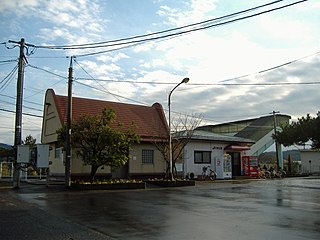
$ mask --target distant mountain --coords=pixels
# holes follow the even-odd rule
[[[264,164],[272,164],[276,162],[276,152],[266,152],[259,155],[259,163]],[[290,155],[291,160],[294,161],[301,161],[300,153],[299,150],[289,150],[283,152],[283,158],[284,160],[288,160],[288,156]]]
[[[0,144],[0,148],[11,149],[12,149],[12,146],[7,144],[1,143]]]
[[[283,158],[287,160],[288,158],[289,153],[290,155],[290,157],[292,161],[301,161],[300,152],[299,150],[287,150],[289,151],[284,151],[283,154]]]

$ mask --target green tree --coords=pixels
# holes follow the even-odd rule
[[[293,122],[288,125],[283,127],[283,132],[278,132],[273,136],[275,140],[285,146],[298,145],[303,145],[310,140],[312,143],[311,147],[314,149],[320,149],[320,114],[316,117],[311,117],[308,113],[307,116],[299,118],[297,122]]]
[[[121,124],[114,123],[115,116],[115,111],[111,109],[104,109],[100,115],[83,115],[76,121],[72,123],[71,130],[71,145],[76,151],[77,156],[80,156],[85,165],[91,165],[90,181],[93,181],[98,168],[103,165],[110,166],[112,170],[114,170],[126,164],[129,158],[129,151],[132,147],[132,143],[139,142],[139,136],[134,131],[134,127],[132,124],[128,129],[124,129]],[[57,131],[59,144],[64,146],[66,138],[66,126],[65,126]]]
[[[14,149],[13,147],[8,148],[0,147],[0,161],[4,161],[8,162],[13,159],[14,159],[15,154]]]
[[[28,134],[23,142],[24,145],[29,145],[30,149],[32,147],[34,147],[36,146],[35,142],[36,144],[36,139],[32,137],[32,136],[30,133],[29,136]]]
[[[30,150],[30,152],[29,159],[30,159],[28,164],[27,165],[27,170],[29,174],[37,174],[35,173],[41,171],[41,169],[37,169],[37,156],[36,139],[30,134],[26,136],[25,140],[22,141],[23,146],[24,145],[28,145]]]

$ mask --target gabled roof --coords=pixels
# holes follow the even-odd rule
[[[101,114],[104,108],[112,109],[116,112],[116,117],[114,123],[115,128],[120,123],[124,128],[128,128],[133,124],[135,128],[135,132],[140,136],[142,141],[168,140],[169,134],[168,125],[161,104],[155,103],[151,106],[147,106],[123,103],[114,102],[99,100],[85,98],[73,97],[72,100],[72,121],[76,121],[82,115],[96,115]],[[66,122],[67,108],[67,96],[56,95],[53,89],[48,89],[46,94],[51,93],[53,97],[59,116],[60,120],[62,124]]]
[[[214,132],[219,134],[223,133],[224,134],[250,139],[257,141],[274,129],[274,115],[269,115],[267,116],[263,116],[258,118],[254,118],[230,122],[214,125],[207,125],[198,127],[197,130],[201,130]],[[281,114],[275,114],[277,126],[287,125],[292,116]]]
[[[196,130],[192,133],[189,131],[182,131],[176,134],[175,133],[175,137],[180,138],[188,138],[191,133],[191,139],[194,140],[199,140],[216,141],[229,143],[252,144],[256,142],[254,140],[239,137],[224,135],[211,132],[207,131],[200,130]]]

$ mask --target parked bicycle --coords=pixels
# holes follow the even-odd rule
[[[205,180],[215,180],[217,176],[216,172],[209,166],[208,167],[204,166],[203,169],[202,174],[202,178]]]

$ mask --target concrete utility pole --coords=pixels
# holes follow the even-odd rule
[[[65,188],[70,188],[71,184],[71,130],[72,110],[72,89],[73,73],[73,69],[72,65],[73,57],[71,56],[69,69],[68,82],[68,93],[67,112],[67,116],[66,135],[66,147],[65,145],[66,151],[65,171]]]
[[[17,162],[18,150],[18,145],[21,145],[22,141],[22,113],[23,91],[24,74],[25,60],[24,50],[25,46],[25,40],[22,38],[20,42],[10,41],[8,42],[15,43],[16,43],[20,45],[20,51],[18,67],[17,88],[16,103],[16,107],[15,128],[15,137],[14,141],[15,157],[14,167],[13,178],[13,188],[20,188],[20,163]]]

